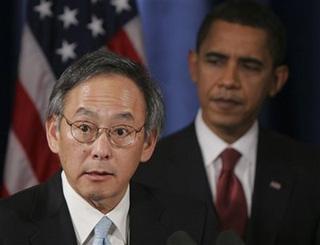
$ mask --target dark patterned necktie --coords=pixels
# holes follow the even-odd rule
[[[221,230],[233,230],[237,233],[242,237],[244,237],[245,230],[248,217],[246,201],[243,189],[241,184],[239,180],[234,173],[234,168],[241,155],[239,152],[231,148],[227,148],[221,153],[222,165],[222,169],[218,181],[217,185],[216,208],[220,221]]]

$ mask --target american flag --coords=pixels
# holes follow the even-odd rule
[[[25,2],[25,18],[23,24],[16,87],[12,122],[9,137],[4,170],[4,183],[2,189],[3,196],[15,193],[20,190],[44,181],[60,168],[58,157],[51,153],[47,145],[44,122],[48,99],[52,88],[58,77],[70,63],[85,53],[103,47],[131,58],[141,63],[145,62],[142,42],[141,27],[136,5],[133,0],[70,0],[66,1],[60,0],[29,0],[20,2]]]

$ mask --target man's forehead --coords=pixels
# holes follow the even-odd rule
[[[224,56],[229,56],[233,54],[233,53],[240,57],[259,59],[263,56],[270,55],[269,47],[267,41],[267,33],[262,29],[230,22],[222,21],[217,21],[211,29],[206,38],[203,42],[200,48],[200,54],[207,56],[212,54],[216,54]]]
[[[214,27],[222,25],[225,26],[227,25],[228,26],[242,28],[247,28],[255,30],[263,33],[267,35],[268,34],[268,30],[265,28],[252,24],[253,25],[249,24],[243,23],[239,21],[240,22],[235,21],[231,21],[222,19],[215,19],[210,25],[208,31],[212,30]]]
[[[237,41],[241,40],[248,41],[257,41],[261,42],[264,46],[268,40],[268,32],[264,29],[258,27],[225,21],[221,20],[216,20],[218,21],[213,22],[208,30],[208,32],[202,43],[203,45],[207,41],[211,42],[214,40],[221,42],[221,39],[226,39],[231,38],[232,41]]]
[[[124,76],[112,75],[108,75],[106,76],[95,76],[69,91],[64,102],[64,108],[70,117],[75,117],[84,116],[90,119],[96,119],[100,121],[119,120],[134,121],[135,117],[140,117],[144,115],[145,105],[144,96],[134,82]]]
[[[120,82],[121,81],[126,81],[126,83],[130,84],[138,89],[139,89],[139,87],[135,81],[136,80],[132,79],[129,75],[113,72],[108,72],[106,73],[100,73],[91,75],[81,80],[74,86],[70,89],[68,93],[83,87],[91,87],[92,82],[97,81],[102,81],[104,82],[100,84],[109,84],[106,86],[110,86],[112,84],[116,84]]]
[[[75,111],[74,116],[85,116],[93,118],[108,117],[109,120],[119,120],[134,121],[134,114],[129,111],[115,111],[114,113],[111,111],[109,111],[102,113],[100,111],[96,111],[89,108],[84,107],[80,107]]]

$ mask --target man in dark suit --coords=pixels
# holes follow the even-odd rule
[[[149,164],[141,167],[136,174],[136,180],[174,192],[194,197],[209,202],[216,216],[214,220],[218,231],[231,229],[244,239],[247,244],[257,245],[268,244],[298,244],[305,245],[318,243],[316,231],[319,224],[319,166],[320,162],[319,150],[304,145],[288,138],[260,128],[257,119],[262,104],[266,97],[276,95],[287,81],[288,69],[283,63],[285,54],[285,39],[284,28],[279,19],[268,9],[254,2],[239,1],[235,2],[229,1],[216,8],[206,16],[198,32],[196,50],[189,54],[189,67],[192,79],[197,87],[201,107],[194,122],[184,129],[161,140]]]
[[[129,181],[140,162],[146,162],[153,152],[163,121],[163,105],[160,93],[144,69],[136,63],[103,50],[99,50],[90,54],[86,55],[67,69],[56,84],[51,95],[46,123],[47,138],[51,150],[59,155],[62,170],[45,183],[20,192],[0,202],[0,244],[12,245],[25,244],[41,245],[48,244],[78,244],[147,245],[154,244],[163,245],[171,235],[180,230],[187,232],[198,244],[212,244],[212,229],[207,208],[203,203],[166,195]],[[187,237],[180,236],[183,243]]]

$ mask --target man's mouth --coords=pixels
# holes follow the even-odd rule
[[[83,174],[86,176],[91,180],[95,181],[99,181],[104,180],[113,176],[115,175],[111,173],[106,171],[87,171]]]
[[[226,98],[214,98],[210,101],[214,102],[215,106],[219,108],[219,109],[226,110],[231,110],[241,105],[241,102],[238,100]]]

